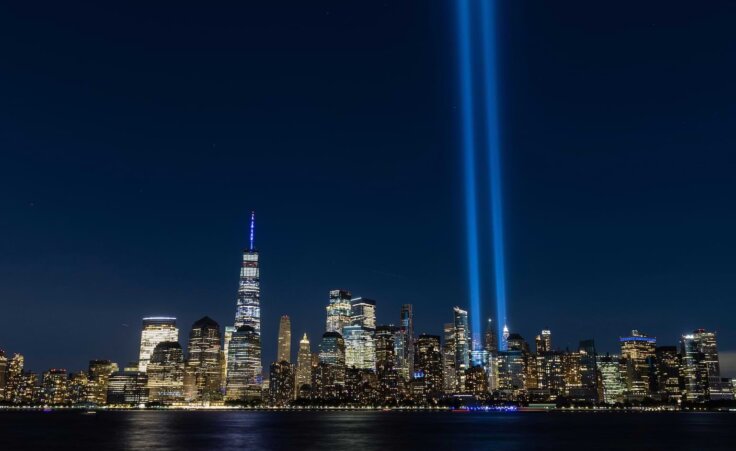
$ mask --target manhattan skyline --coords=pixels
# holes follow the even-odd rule
[[[93,6],[81,13],[52,6],[39,13],[24,5],[2,5],[2,28],[7,35],[1,68],[0,144],[5,160],[1,170],[0,299],[5,324],[0,330],[0,347],[25,354],[27,367],[40,372],[50,367],[85,368],[90,358],[108,358],[122,364],[137,358],[142,316],[174,316],[184,328],[207,314],[224,327],[233,321],[239,262],[249,242],[250,211],[257,211],[264,366],[275,359],[280,315],[291,317],[292,355],[305,331],[312,341],[321,335],[329,289],[343,289],[377,302],[378,324],[397,323],[401,304],[415,305],[415,332],[441,335],[455,305],[468,310],[453,25],[444,6],[410,2],[399,5],[344,5],[325,3],[320,7],[242,6],[205,11],[190,6],[177,9]],[[551,6],[516,1],[499,9],[503,37],[499,72],[503,118],[508,317],[510,329],[529,339],[541,328],[553,330],[557,346],[576,347],[579,339],[595,338],[600,352],[616,352],[616,338],[636,328],[673,345],[681,334],[703,327],[717,332],[724,376],[733,376],[735,278],[733,147],[734,64],[729,30],[735,7],[719,1],[696,9],[625,3],[610,11],[583,1]],[[495,316],[489,242],[481,255],[483,317]]]

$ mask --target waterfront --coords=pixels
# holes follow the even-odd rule
[[[171,450],[177,449],[202,450],[342,449],[460,449],[523,450],[534,449],[553,450],[585,448],[606,449],[663,449],[674,450],[731,449],[736,437],[736,413],[638,413],[630,412],[564,413],[520,412],[504,413],[396,412],[297,412],[215,411],[211,412],[161,411],[103,411],[93,414],[76,411],[54,411],[49,413],[33,412],[0,412],[0,450],[57,449],[98,450],[102,449]]]

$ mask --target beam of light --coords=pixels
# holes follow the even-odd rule
[[[475,166],[476,150],[473,92],[473,83],[471,57],[470,0],[457,0],[459,76],[460,91],[462,143],[463,152],[464,190],[465,199],[468,288],[470,300],[471,320],[471,329],[474,335],[473,346],[477,346],[475,336],[480,330],[480,287],[478,245],[476,184],[476,170]]]
[[[482,44],[482,53],[485,90],[486,123],[487,128],[486,132],[489,170],[490,176],[490,192],[492,219],[492,238],[493,247],[497,323],[499,337],[503,336],[505,326],[507,322],[506,309],[506,282],[504,242],[500,160],[500,132],[498,106],[499,102],[498,94],[496,36],[496,0],[481,0]]]

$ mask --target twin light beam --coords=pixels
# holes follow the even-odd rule
[[[494,270],[494,280],[496,299],[497,337],[503,337],[506,320],[506,291],[500,163],[500,133],[498,107],[496,32],[495,26],[496,0],[457,0],[459,76],[461,108],[461,125],[467,241],[468,286],[470,299],[471,326],[474,346],[480,346],[481,319],[478,212],[476,165],[478,145],[476,121],[479,113],[475,104],[475,90],[480,84],[484,93],[482,115],[485,120],[484,134],[488,165]],[[475,26],[480,26],[480,49],[474,53],[473,39]],[[479,58],[482,71],[479,81],[474,80],[475,68]],[[505,349],[505,340],[501,340],[501,349]]]

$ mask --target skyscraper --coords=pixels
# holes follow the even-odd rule
[[[172,317],[148,317],[143,319],[139,359],[138,367],[140,372],[146,372],[149,360],[154,349],[160,342],[178,342],[178,329],[176,326],[176,318]]]
[[[183,394],[184,370],[183,351],[180,344],[176,342],[165,341],[157,344],[151,355],[147,370],[149,395],[149,400],[153,402],[157,402],[169,404],[182,401],[184,398]]]
[[[329,303],[326,309],[327,318],[326,319],[326,332],[336,332],[342,335],[344,327],[350,325],[352,312],[351,299],[352,296],[350,292],[345,290],[336,289],[329,292]]]
[[[442,360],[440,341],[440,336],[421,334],[417,339],[415,344],[416,348],[415,353],[415,368],[413,382],[413,395],[418,402],[433,402],[441,396],[443,389]]]
[[[290,356],[291,358],[291,324],[290,319],[286,314],[280,317],[278,340],[278,351],[277,362],[284,362],[291,363]]]
[[[414,369],[414,355],[415,351],[414,340],[413,315],[413,308],[412,304],[403,304],[401,308],[399,330],[395,338],[396,368],[401,378],[406,382],[411,380]]]
[[[450,394],[456,393],[458,389],[458,380],[456,372],[456,357],[455,334],[455,328],[454,323],[446,323],[443,328],[444,336],[444,343],[442,348],[443,360],[443,386],[445,393]]]
[[[395,368],[395,346],[394,342],[398,329],[394,326],[377,326],[375,334],[376,358],[376,370],[379,400],[383,402],[396,403],[399,395],[399,390],[398,373]]]
[[[357,325],[352,325],[343,327],[343,333],[345,344],[345,360],[346,368],[354,368],[370,370],[375,370],[375,345],[372,332],[361,326]]]
[[[246,325],[253,328],[256,334],[260,335],[261,329],[260,296],[259,254],[254,247],[254,211],[251,215],[250,229],[249,247],[243,251],[238,290],[235,320],[235,328]]]
[[[320,377],[321,395],[324,398],[329,398],[338,397],[343,391],[345,384],[345,345],[343,337],[338,332],[326,332],[323,336],[319,348],[319,365],[318,369],[321,373]]]
[[[69,391],[69,381],[66,369],[51,369],[43,373],[42,384],[42,401],[44,404],[55,405],[65,404],[70,402]]]
[[[261,346],[260,336],[252,326],[245,325],[240,327],[233,333],[229,344],[228,355],[228,363],[226,389],[226,400],[251,400],[260,399],[262,381]]]
[[[295,396],[294,384],[295,378],[293,366],[284,360],[279,362],[275,362],[270,365],[269,380],[269,388],[271,401],[274,405],[281,406],[287,405]]]
[[[454,330],[455,364],[456,380],[457,384],[456,389],[458,393],[464,391],[465,373],[470,367],[470,332],[469,328],[468,315],[467,311],[454,306],[453,312],[454,318],[453,322]]]
[[[653,382],[654,370],[654,362],[656,347],[656,338],[648,336],[636,330],[632,330],[631,336],[620,338],[621,350],[621,356],[623,360],[624,369],[623,371],[626,384],[626,397],[633,399],[641,399],[651,394],[651,386]]]
[[[375,301],[363,298],[356,298],[351,300],[351,316],[350,325],[344,326],[342,334],[345,341],[346,361],[346,368],[355,368],[375,371],[375,348],[374,335],[376,326],[375,307]]]
[[[306,333],[300,341],[299,352],[298,351],[297,361],[296,378],[295,389],[297,393],[306,385],[311,385],[312,359],[310,343]]]
[[[376,325],[376,303],[374,300],[360,297],[351,299],[351,325],[356,325],[362,327],[367,330],[372,332],[375,331]]]
[[[552,345],[551,330],[542,330],[540,334],[535,338],[536,350],[537,354],[539,354],[552,351]]]
[[[690,334],[684,335],[681,342],[683,361],[683,375],[685,400],[690,401],[725,400],[733,399],[733,393],[727,388],[722,386],[722,381],[720,375],[720,367],[715,333],[699,329]]]
[[[226,326],[223,339],[222,360],[221,383],[221,391],[224,392],[226,387],[228,362],[229,356],[229,344],[231,340],[233,333],[237,331],[237,328],[233,326]]]
[[[117,370],[117,365],[109,360],[90,360],[88,368],[89,385],[88,390],[88,401],[98,405],[103,405],[107,403],[107,393],[109,377]]]
[[[603,399],[606,404],[611,404],[622,403],[624,400],[624,394],[627,386],[621,373],[622,365],[619,356],[613,356],[607,355],[597,357],[597,367],[600,372],[603,392]]]
[[[7,377],[5,387],[5,399],[13,403],[20,403],[21,399],[20,388],[22,381],[24,365],[24,357],[16,352],[10,360],[7,367]]]
[[[222,382],[221,359],[221,349],[220,342],[221,338],[219,324],[209,317],[205,316],[194,323],[190,331],[188,350],[188,355],[185,366],[184,377],[184,384],[185,400],[190,401],[201,401],[205,402],[219,399]]]

